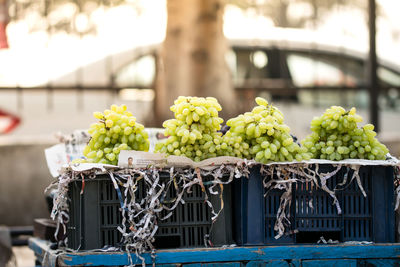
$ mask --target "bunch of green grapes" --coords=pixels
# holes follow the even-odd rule
[[[210,97],[205,98],[199,97],[187,97],[181,96],[174,101],[174,105],[170,108],[174,113],[175,119],[166,120],[163,124],[165,130],[164,134],[169,137],[165,140],[156,144],[155,151],[170,155],[185,156],[196,161],[200,161],[205,159],[224,155],[229,145],[226,140],[219,131],[221,128],[222,118],[218,117],[218,112],[222,109],[216,98]]]
[[[290,128],[283,123],[284,119],[283,114],[275,107],[271,105],[263,98],[257,97],[255,100],[258,105],[251,111],[238,116],[227,121],[227,125],[231,127],[226,136],[234,140],[234,147],[241,152],[240,157],[254,159],[262,163],[267,163],[275,161],[280,161],[307,160],[311,158],[311,154],[304,148],[300,148],[300,146],[294,142],[293,138],[290,134]]]
[[[385,145],[381,144],[375,137],[376,133],[372,124],[367,124],[361,128],[357,127],[357,123],[362,122],[362,117],[356,114],[356,110],[354,107],[347,111],[343,108],[339,106],[333,106],[327,109],[323,115],[319,117],[315,117],[311,122],[311,127],[312,133],[303,140],[301,142],[304,147],[313,154],[313,158],[321,159],[336,160],[336,161],[349,158],[358,159],[381,160],[386,159],[386,154],[389,152]]]
[[[111,109],[106,109],[104,113],[98,112],[94,112],[94,117],[100,121],[92,124],[87,132],[92,136],[89,142],[86,146],[83,151],[84,156],[87,158],[86,162],[90,162],[116,165],[118,160],[118,156],[121,150],[133,150],[148,151],[149,145],[148,135],[142,124],[136,122],[136,118],[127,109],[126,105],[117,106],[112,104]]]

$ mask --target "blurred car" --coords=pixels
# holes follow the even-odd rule
[[[248,39],[234,40],[228,39],[230,48],[226,55],[226,61],[231,71],[236,92],[242,95],[241,99],[249,99],[252,103],[255,95],[263,94],[275,100],[293,100],[303,104],[324,105],[340,104],[345,106],[352,105],[359,107],[368,107],[368,101],[368,56],[365,47],[359,51],[353,50],[358,46],[353,47],[349,45],[345,47],[328,40],[328,42],[305,34],[303,30],[281,30],[278,35],[272,35],[267,39]],[[113,81],[117,87],[126,88],[147,88],[152,89],[157,72],[157,62],[159,55],[160,43],[137,51],[134,59],[122,66],[113,73]],[[400,66],[388,61],[380,59],[377,71],[379,86],[383,89],[379,101],[381,107],[391,109],[400,107]],[[297,87],[301,90],[293,90]],[[351,90],[342,90],[347,88]]]

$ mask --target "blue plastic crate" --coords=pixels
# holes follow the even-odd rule
[[[291,221],[287,228],[288,233],[278,239],[274,238],[276,234],[274,227],[283,190],[275,189],[269,190],[266,198],[259,166],[254,166],[251,171],[249,179],[241,179],[234,182],[234,206],[235,218],[234,231],[236,242],[240,245],[315,243],[322,235],[326,239],[330,238],[341,242],[348,241],[371,241],[379,243],[395,241],[395,232],[393,168],[382,166],[362,166],[359,172],[362,185],[368,197],[364,197],[355,180],[349,182],[354,171],[344,166],[337,174],[327,180],[328,188],[332,189],[342,182],[345,175],[349,177],[348,182],[335,192],[343,213],[339,214],[330,195],[320,188],[316,188],[310,183],[297,183],[292,189],[292,202],[288,214]],[[319,165],[320,171],[327,172],[336,169],[331,165]]]
[[[80,194],[82,187],[82,180],[73,181],[69,186],[70,210],[67,228],[68,248],[85,250],[102,248],[106,246],[121,246],[121,234],[116,228],[122,225],[122,217],[120,203],[117,193],[108,175],[99,175],[94,179],[85,179],[84,194]],[[155,236],[155,248],[203,247],[205,243],[204,236],[210,234],[210,241],[215,245],[232,244],[231,188],[230,184],[225,186],[223,197],[225,208],[212,226],[211,219],[211,210],[204,199],[204,193],[199,185],[194,185],[190,192],[186,192],[183,197],[185,204],[180,203],[169,218],[162,220],[158,220],[158,230]],[[142,179],[138,184],[136,199],[140,199],[147,193]],[[221,204],[219,195],[210,195],[210,201],[218,211]],[[166,199],[174,199],[176,195],[175,187],[170,186],[167,192]],[[169,172],[160,173],[161,179],[165,181],[169,180]],[[161,212],[161,218],[168,214],[165,210]],[[209,177],[203,177],[205,181]]]

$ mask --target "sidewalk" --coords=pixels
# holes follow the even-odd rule
[[[34,252],[27,246],[23,246],[19,247],[13,247],[13,252],[16,258],[17,267],[30,267],[35,266],[35,259]]]

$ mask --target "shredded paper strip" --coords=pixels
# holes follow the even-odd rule
[[[253,161],[242,160],[235,163],[223,164],[210,169],[171,167],[167,169],[169,173],[169,180],[160,180],[160,172],[167,170],[161,168],[153,167],[139,169],[127,168],[120,169],[115,166],[86,166],[65,168],[57,181],[58,193],[55,199],[51,216],[57,223],[56,237],[59,231],[66,233],[66,226],[69,220],[68,191],[69,183],[78,180],[82,181],[82,190],[84,190],[85,179],[94,179],[98,173],[107,173],[112,181],[121,205],[122,223],[118,230],[122,235],[122,241],[123,247],[127,252],[131,265],[139,264],[131,259],[130,252],[134,252],[144,267],[145,261],[141,254],[145,252],[151,251],[154,259],[155,251],[153,244],[159,221],[169,218],[180,203],[184,204],[183,197],[185,193],[190,193],[193,185],[199,185],[205,193],[205,201],[211,209],[212,223],[217,219],[223,208],[222,194],[224,185],[231,183],[235,179],[249,176],[251,166],[259,164]],[[361,192],[366,196],[359,174],[360,166],[366,164],[357,164],[346,162],[331,163],[334,168],[332,172],[322,172],[319,167],[319,163],[325,164],[325,162],[302,162],[298,163],[282,163],[262,165],[260,170],[266,196],[271,189],[279,189],[283,190],[274,228],[277,238],[289,233],[290,219],[290,207],[292,203],[292,191],[297,183],[310,183],[316,188],[320,188],[330,195],[339,215],[342,211],[339,202],[335,194],[336,188],[328,188],[327,181],[331,178],[343,167],[354,170],[352,177],[344,176],[342,182],[338,186],[344,185],[349,181],[356,181]],[[400,176],[397,164],[388,164],[394,167],[396,174],[396,211],[400,205]],[[214,195],[220,194],[221,204],[219,210],[215,209],[209,199],[209,194]],[[137,199],[138,182],[144,183],[146,195]],[[169,187],[174,187],[176,194],[175,198],[166,200],[166,195]],[[203,239],[206,246],[210,244],[208,234]],[[313,204],[311,201],[307,204],[312,208]],[[211,179],[202,180],[206,177],[211,177]]]

